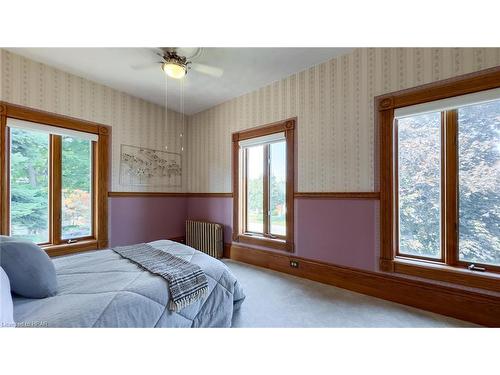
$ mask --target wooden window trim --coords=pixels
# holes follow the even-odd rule
[[[398,256],[396,224],[397,204],[395,183],[397,180],[394,155],[398,152],[394,134],[394,110],[399,108],[439,100],[500,87],[500,66],[489,69],[380,96],[375,98],[376,118],[376,126],[379,136],[379,173],[380,195],[380,253],[379,266],[382,271],[400,273],[490,290],[499,291],[500,267],[487,265],[488,272],[474,272],[465,268],[469,263],[458,261],[456,253],[458,240],[457,235],[457,190],[458,178],[457,173],[449,173],[457,170],[457,143],[456,111],[446,111],[446,118],[442,122],[446,123],[443,143],[445,156],[445,175],[443,197],[444,220],[443,247],[444,262],[437,262],[430,260],[416,260],[408,256]]]
[[[295,179],[294,175],[295,169],[295,136],[296,118],[291,118],[286,120],[237,132],[232,134],[232,157],[233,201],[233,241],[245,243],[252,245],[267,247],[278,250],[294,252],[294,203]],[[254,138],[281,132],[284,132],[286,141],[287,164],[286,191],[286,204],[287,208],[286,217],[286,237],[271,238],[245,233],[246,224],[245,219],[241,213],[246,212],[244,208],[246,204],[246,195],[241,192],[245,190],[240,184],[245,174],[242,167],[245,165],[240,157],[240,150],[239,141]],[[264,158],[265,168],[268,168],[266,158]],[[265,221],[267,215],[263,215]]]
[[[263,148],[263,169],[264,173],[263,178],[263,220],[264,232],[271,234],[270,233],[269,207],[269,146],[267,143]]]
[[[458,263],[458,258],[455,250],[458,246],[457,230],[458,226],[458,163],[458,151],[457,147],[458,131],[457,121],[458,119],[456,110],[447,111],[443,114],[442,123],[443,134],[442,151],[443,160],[442,164],[444,168],[442,172],[443,175],[441,180],[444,181],[442,192],[444,199],[442,217],[443,229],[442,233],[443,243],[443,252],[445,259],[445,263],[455,267]]]
[[[272,249],[279,250],[288,250],[287,243],[286,239],[275,238],[271,238],[257,235],[251,235],[247,233],[243,233],[239,235],[238,242],[247,244],[251,245],[267,247]]]
[[[419,277],[471,287],[490,290],[496,292],[500,292],[500,274],[492,272],[477,272],[471,271],[464,267],[449,266],[443,263],[410,259],[411,258],[398,257],[392,261],[393,272],[413,276]]]
[[[81,251],[106,248],[108,244],[108,212],[109,166],[111,127],[70,117],[47,112],[12,104],[5,102],[0,102],[0,218],[0,234],[9,235],[9,175],[10,171],[9,158],[10,147],[9,134],[7,127],[7,118],[12,118],[89,133],[98,135],[98,141],[93,143],[92,149],[93,157],[93,178],[92,182],[93,196],[93,232],[91,236],[79,238],[76,243],[67,244],[57,240],[61,238],[60,231],[60,224],[55,225],[49,228],[50,236],[50,244],[41,245],[49,255],[53,256],[73,253]],[[51,223],[60,223],[60,207],[61,163],[55,163],[52,156],[49,167],[51,172],[49,200],[51,201],[49,214],[51,218]],[[50,152],[60,159],[61,155],[61,138],[57,136],[51,136],[51,143]]]
[[[49,184],[49,206],[51,219],[49,223],[50,231],[50,244],[47,246],[54,245],[59,245],[62,243],[61,238],[61,221],[62,199],[62,137],[50,134],[50,171],[49,175],[50,179]]]

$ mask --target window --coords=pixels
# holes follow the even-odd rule
[[[1,233],[15,237],[30,240],[44,247],[49,253],[54,255],[86,249],[99,248],[107,245],[106,220],[106,203],[102,199],[107,193],[107,150],[109,129],[98,125],[2,103],[1,124],[2,146],[2,159],[8,167],[1,175],[2,198]]]
[[[280,142],[272,143],[268,145],[269,163],[269,175],[268,179],[269,185],[269,233],[274,236],[286,237],[286,144],[285,140]]]
[[[92,141],[75,137],[64,136],[61,141],[62,143],[62,198],[62,239],[71,239],[92,236],[92,208],[93,204],[92,179]]]
[[[264,229],[265,204],[264,199],[264,173],[265,169],[263,165],[265,159],[267,164],[267,159],[264,158],[264,151],[268,149],[268,145],[259,145],[257,146],[249,147],[244,150],[244,167],[246,171],[246,192],[245,196],[246,202],[246,233],[257,233],[263,235],[264,233],[268,233],[268,228]]]
[[[461,107],[457,109],[458,147],[458,205],[459,261],[500,266],[500,99],[487,103]]]
[[[442,259],[441,234],[441,171],[441,115],[438,111],[432,113],[408,117],[397,120],[398,170],[399,234],[399,254],[410,256],[434,259]]]
[[[445,201],[442,195],[444,188],[453,188],[442,186],[445,178],[441,160],[447,162],[442,145],[443,133],[458,136],[458,145],[454,144],[447,157],[454,157],[458,151],[458,168],[446,170],[450,178],[458,177],[458,228],[459,240],[457,249],[459,261],[493,266],[500,265],[500,161],[500,100],[494,100],[486,103],[467,105],[439,112],[411,115],[396,120],[398,156],[397,160],[399,191],[398,197],[399,231],[399,255],[445,261],[445,254],[443,234],[443,221]],[[453,223],[456,218],[449,218]]]
[[[439,83],[423,88],[390,94],[378,99],[381,143],[380,157],[382,242],[381,247],[381,269],[466,284],[472,286],[499,290],[500,266],[500,92],[497,79],[486,80],[475,75],[444,82],[445,91]],[[439,95],[439,100],[428,100]],[[443,92],[449,92],[448,96],[443,97]],[[477,281],[478,276],[486,281]]]
[[[286,238],[286,141],[283,133],[278,133],[274,140],[263,140],[261,144],[245,147],[244,143],[240,143],[243,153],[244,174],[243,179],[245,183],[246,233],[259,235],[271,238]],[[259,142],[259,138],[253,141]]]
[[[234,179],[233,184],[235,204],[234,232],[233,240],[291,251],[293,250],[293,162],[294,132],[295,120],[289,120],[284,122],[257,128],[233,134],[233,165],[235,169],[233,173]]]
[[[18,129],[11,129],[10,163],[10,235],[30,240],[37,243],[49,243],[49,147],[50,141],[47,133]]]

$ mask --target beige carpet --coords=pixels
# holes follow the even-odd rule
[[[230,268],[243,286],[246,296],[239,312],[235,313],[233,321],[233,327],[390,327],[469,327],[474,325],[470,323],[399,304],[360,294],[328,285],[226,259],[223,262]]]

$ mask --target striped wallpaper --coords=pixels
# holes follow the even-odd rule
[[[318,192],[374,191],[374,121],[373,100],[374,96],[495,66],[500,65],[500,49],[470,48],[360,48],[347,55],[339,57],[286,78],[190,117],[187,148],[188,170],[188,192],[231,192],[231,132],[297,116],[298,140],[298,191]]]
[[[102,85],[0,49],[0,99],[10,102],[113,126],[112,191],[156,191],[231,192],[231,132],[297,116],[298,191],[325,192],[374,191],[374,126],[373,97],[388,92],[500,65],[500,48],[360,48],[347,55],[336,58],[184,119],[179,113],[169,111],[166,119],[164,108]],[[180,151],[181,143],[180,133],[187,135],[183,156],[183,188],[132,186],[119,186],[119,144],[128,144],[152,148]]]
[[[12,103],[104,124],[112,126],[112,191],[185,191],[186,181],[186,173],[183,174],[184,179],[182,188],[135,186],[120,186],[119,178],[120,144],[126,144],[162,150],[168,145],[168,151],[180,152],[181,144],[180,134],[185,130],[186,119],[177,112],[169,111],[166,119],[164,107],[153,104],[102,85],[0,49],[0,99]]]

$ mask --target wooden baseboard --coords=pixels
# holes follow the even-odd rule
[[[244,247],[239,245],[232,244],[228,249],[229,257],[235,260],[267,268],[346,289],[356,292],[418,308],[491,327],[500,327],[500,297],[429,282],[406,279],[402,277],[344,267],[297,257]],[[291,260],[298,261],[298,268],[293,268],[289,265]]]
[[[223,251],[223,258],[231,258],[231,244],[225,243],[224,242]]]

